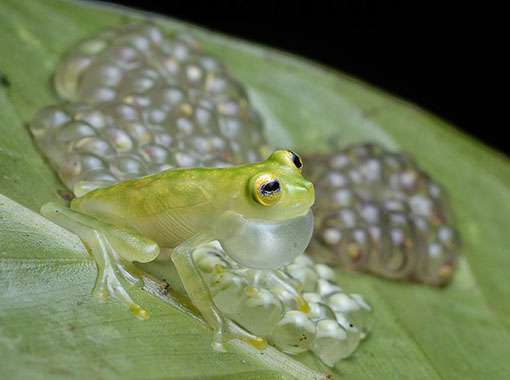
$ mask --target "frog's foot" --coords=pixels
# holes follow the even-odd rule
[[[111,245],[104,234],[98,233],[97,236],[98,249],[93,249],[90,242],[87,242],[88,247],[95,257],[100,253],[102,261],[106,265],[99,265],[100,261],[96,259],[98,266],[98,274],[92,295],[97,299],[101,301],[106,301],[111,294],[112,294],[124,304],[140,319],[147,319],[151,316],[146,309],[133,301],[122,284],[120,279],[123,279],[132,285],[139,287],[143,286],[143,280],[141,276],[137,274],[138,269],[132,264],[122,259]]]
[[[143,286],[142,271],[130,262],[133,256],[142,252],[147,255],[138,257],[139,261],[147,261],[156,256],[159,251],[157,245],[136,231],[132,231],[123,227],[117,227],[81,213],[53,203],[47,203],[41,209],[41,214],[56,223],[77,234],[93,256],[97,264],[98,274],[95,286],[92,294],[97,300],[105,301],[109,295],[113,295],[129,308],[138,318],[145,319],[149,318],[149,312],[131,299],[122,282],[124,281],[131,285]]]

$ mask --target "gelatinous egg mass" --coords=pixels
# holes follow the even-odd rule
[[[261,119],[251,106],[245,88],[232,76],[226,64],[201,48],[199,42],[187,33],[166,34],[154,23],[138,23],[102,31],[74,47],[59,65],[54,76],[55,90],[66,103],[41,109],[33,118],[30,128],[37,144],[64,183],[79,196],[96,187],[177,167],[225,167],[264,159],[269,153]],[[394,279],[410,279],[436,285],[445,283],[451,276],[459,249],[459,240],[454,228],[443,189],[437,184],[407,156],[388,152],[374,145],[357,145],[330,155],[292,158],[298,169],[304,168],[304,176],[314,182],[316,193],[314,209],[316,231],[308,251],[322,261],[358,271],[369,271]],[[333,269],[302,255],[282,270],[257,270],[242,267],[229,259],[219,247],[207,246],[195,252],[195,259],[207,282],[215,302],[223,313],[250,331],[265,337],[276,347],[293,354],[311,350],[329,366],[351,355],[370,328],[372,321],[370,308],[360,295],[347,293],[336,283]]]
[[[98,181],[113,182],[132,178],[176,167],[224,167],[263,159],[269,152],[263,133],[262,121],[250,106],[244,87],[233,78],[226,66],[217,58],[204,52],[196,40],[185,34],[166,35],[155,25],[148,23],[128,25],[120,29],[103,31],[75,46],[59,65],[54,77],[55,87],[60,97],[72,103],[47,107],[37,113],[30,126],[38,144],[65,184],[72,189],[77,181]]]
[[[351,355],[371,328],[373,315],[370,306],[360,295],[346,293],[336,282],[334,272],[328,267],[315,261],[304,254],[280,270],[257,270],[241,266],[228,257],[217,243],[198,248],[194,253],[194,258],[209,287],[215,303],[221,312],[251,332],[265,337],[269,343],[290,354],[296,354],[311,350],[327,365],[332,366],[340,360]]]
[[[313,210],[316,222],[314,236],[308,251],[321,261],[358,271],[370,271],[390,278],[420,281],[430,284],[439,285],[446,283],[451,276],[460,248],[459,238],[455,229],[444,190],[436,183],[407,155],[389,152],[373,144],[363,144],[349,147],[337,153],[319,156],[315,155],[306,160],[305,176],[314,182],[316,190],[316,200]]]

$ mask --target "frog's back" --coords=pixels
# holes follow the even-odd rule
[[[73,200],[70,208],[112,223],[127,225],[134,227],[163,247],[174,247],[193,236],[201,230],[211,217],[215,215],[219,208],[218,197],[214,194],[217,190],[217,177],[220,173],[215,169],[198,168],[194,169],[175,169],[118,183],[111,186],[93,191]]]

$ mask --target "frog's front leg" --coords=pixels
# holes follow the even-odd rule
[[[199,234],[184,242],[174,249],[171,255],[171,259],[175,265],[181,280],[187,292],[194,304],[200,311],[208,323],[214,330],[214,338],[212,344],[213,348],[217,351],[226,352],[226,348],[224,342],[225,338],[238,338],[248,342],[258,348],[264,348],[267,344],[265,338],[254,335],[233,326],[229,322],[221,313],[215,305],[210,293],[207,285],[192,257],[193,251],[201,245],[216,240],[205,233]]]
[[[79,212],[50,202],[42,206],[41,214],[56,223],[78,235],[96,261],[98,268],[98,274],[93,293],[94,297],[102,301],[106,300],[109,294],[113,294],[122,302],[133,311],[136,316],[142,319],[149,319],[149,312],[131,299],[121,282],[121,277],[132,285],[143,283],[141,279],[142,271],[132,264],[132,261],[148,262],[156,258],[159,252],[159,246],[148,238],[134,229],[123,226],[115,226]]]

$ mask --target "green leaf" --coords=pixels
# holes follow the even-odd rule
[[[142,15],[124,10],[80,2],[3,0],[0,4],[0,89],[0,192],[6,196],[0,196],[0,373],[7,378],[92,378],[265,379],[319,376],[275,349],[261,352],[239,342],[231,342],[228,354],[214,353],[210,347],[211,332],[183,297],[173,290],[165,296],[148,280],[148,292],[133,288],[131,295],[150,310],[153,318],[139,322],[115,300],[101,304],[90,297],[97,270],[78,238],[35,214],[44,202],[61,199],[57,192],[64,187],[41,157],[24,126],[40,107],[59,102],[51,87],[51,76],[59,60],[71,46],[100,28],[119,25]],[[204,46],[230,64],[235,75],[247,85],[255,107],[262,112],[271,140],[300,151],[329,151],[331,137],[340,136],[344,143],[371,140],[412,153],[420,164],[449,191],[463,241],[463,256],[450,286],[439,289],[417,284],[404,284],[370,276],[338,272],[339,282],[349,291],[362,293],[374,306],[375,327],[355,356],[329,369],[310,353],[294,357],[312,369],[341,378],[449,378],[506,378],[510,372],[510,292],[508,242],[510,223],[510,166],[508,160],[422,110],[330,69],[278,52],[167,19],[154,17],[166,30],[187,28],[203,42]]]

